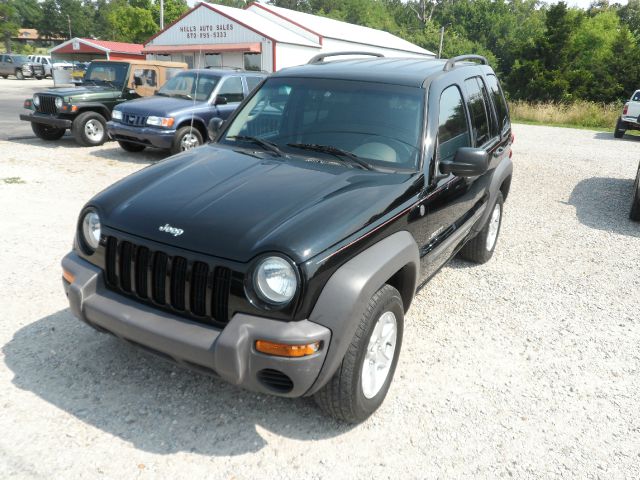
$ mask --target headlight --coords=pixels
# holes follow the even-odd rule
[[[165,117],[149,116],[146,123],[149,125],[155,126],[170,127],[174,124],[175,119],[172,117]]]
[[[112,119],[117,120],[122,120],[123,116],[122,112],[114,109],[112,112]]]
[[[87,247],[93,252],[98,247],[101,234],[101,227],[99,215],[94,211],[88,211],[84,216],[82,220],[81,230],[82,232],[82,237]]]
[[[296,292],[298,282],[296,272],[290,262],[281,257],[271,256],[262,260],[258,265],[254,273],[254,287],[256,292],[262,300],[275,305],[282,305],[292,300]]]
[[[63,103],[63,99],[60,97],[56,97],[55,102],[55,104],[56,108],[60,109],[62,107]]]
[[[34,95],[33,98],[33,104],[37,107],[39,107],[40,103],[40,99],[38,95]]]

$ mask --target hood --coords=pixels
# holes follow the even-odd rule
[[[121,97],[121,90],[113,89],[103,86],[80,86],[76,87],[62,87],[49,89],[38,93],[56,95],[71,99],[68,101],[90,100],[96,98],[106,99],[117,98]]]
[[[142,170],[126,178],[99,194],[89,203],[99,210],[104,225],[125,232],[180,248],[241,262],[246,262],[263,252],[282,252],[298,263],[306,261],[374,221],[398,204],[396,200],[409,192],[411,175],[370,172],[327,163],[320,164],[293,157],[282,160],[265,154],[263,158],[219,145],[205,145]]]
[[[193,100],[162,96],[156,95],[137,99],[124,103],[116,108],[124,113],[146,116],[152,115],[155,116],[174,116],[186,111],[191,111],[201,109],[211,110],[211,108],[207,102],[193,102]]]

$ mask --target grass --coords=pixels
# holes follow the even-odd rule
[[[607,104],[583,101],[578,101],[570,104],[552,103],[539,103],[535,104],[521,101],[517,101],[509,103],[512,122],[589,129],[604,131],[611,131],[615,125],[616,121],[622,111],[622,105],[616,104]]]

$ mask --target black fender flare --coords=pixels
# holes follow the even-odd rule
[[[310,321],[326,327],[331,331],[331,337],[325,362],[317,379],[305,395],[310,395],[316,392],[330,380],[342,361],[355,333],[367,304],[376,291],[380,288],[400,270],[408,277],[404,279],[413,296],[417,287],[420,268],[419,249],[412,235],[406,231],[399,231],[385,238],[345,263],[333,274],[324,287],[309,317]]]
[[[504,181],[512,175],[513,169],[513,164],[510,158],[503,159],[494,170],[489,188],[489,195],[487,207],[473,228],[473,232],[477,233],[481,231],[492,211],[492,208],[498,193]]]
[[[111,113],[108,108],[104,105],[100,103],[82,103],[78,105],[78,111],[75,118],[79,115],[83,113],[88,111],[92,111],[98,113],[104,117],[107,121],[111,120]]]

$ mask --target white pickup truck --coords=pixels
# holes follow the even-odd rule
[[[622,115],[618,118],[614,132],[614,138],[622,138],[627,130],[640,130],[640,90],[636,90],[629,100],[625,104],[623,108]]]

